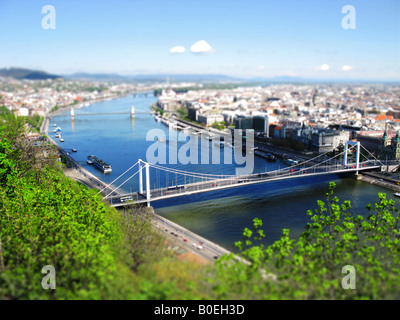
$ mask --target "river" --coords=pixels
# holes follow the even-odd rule
[[[297,237],[304,231],[304,227],[309,220],[306,211],[317,208],[317,200],[324,200],[330,181],[337,183],[336,194],[340,200],[350,200],[355,213],[364,215],[366,205],[377,200],[377,193],[382,192],[392,195],[392,191],[349,178],[341,179],[336,175],[309,178],[303,178],[224,190],[161,201],[152,203],[156,213],[230,250],[233,250],[233,242],[241,240],[244,227],[252,227],[252,220],[256,217],[261,219],[266,237],[263,243],[270,244],[279,238],[283,229],[290,229],[291,235]],[[151,94],[132,96],[98,102],[79,110],[75,110],[76,118],[72,121],[68,111],[55,117],[49,122],[49,134],[52,135],[54,123],[62,129],[62,138],[66,141],[61,143],[54,139],[62,147],[67,151],[77,148],[78,152],[69,154],[83,165],[86,169],[105,182],[110,183],[139,159],[146,160],[146,151],[155,141],[146,141],[147,132],[151,129],[161,129],[169,140],[168,128],[155,120],[151,114],[138,114],[142,112],[149,112],[149,106],[158,99]],[[232,164],[167,164],[167,166],[182,170],[218,174],[234,174],[236,165]],[[112,174],[104,175],[92,166],[86,164],[87,155],[95,155],[112,165]],[[254,172],[273,170],[285,166],[281,161],[270,162],[258,157],[254,157]],[[132,179],[122,187],[128,191],[138,191],[138,179]],[[159,181],[175,178],[156,175],[152,177],[151,187],[158,187]],[[112,112],[126,112],[126,114],[104,115],[79,115],[79,113],[109,113]],[[132,120],[129,114],[131,106],[135,106],[136,116]],[[178,149],[185,143],[185,141],[178,141]]]

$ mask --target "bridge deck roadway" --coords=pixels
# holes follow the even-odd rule
[[[74,116],[85,116],[102,115],[122,115],[120,114],[129,115],[148,114],[152,114],[149,112],[136,112],[132,114],[133,113],[127,112],[111,112],[109,113],[75,113]]]

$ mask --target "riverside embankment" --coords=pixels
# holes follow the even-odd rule
[[[400,177],[398,173],[393,174],[389,174],[381,172],[365,172],[356,177],[358,180],[366,182],[372,185],[374,185],[382,187],[392,191],[399,192],[400,192]]]

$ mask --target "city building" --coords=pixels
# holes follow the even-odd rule
[[[369,151],[370,153],[383,160],[400,160],[400,138],[399,131],[393,131],[385,129],[385,131],[376,131],[360,132],[357,137],[357,139],[363,147]]]

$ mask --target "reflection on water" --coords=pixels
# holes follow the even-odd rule
[[[284,228],[289,228],[293,236],[299,236],[310,218],[306,215],[307,210],[317,208],[317,200],[324,200],[330,181],[334,181],[337,185],[336,193],[340,200],[351,200],[353,211],[359,214],[366,214],[365,205],[376,200],[378,192],[393,193],[385,189],[352,179],[340,179],[335,175],[322,177],[304,178],[222,190],[152,203],[157,213],[231,250],[233,242],[241,240],[244,227],[251,228],[253,219],[257,217],[263,220],[263,228],[266,234],[265,243],[269,244],[279,238]],[[146,134],[151,129],[160,129],[168,136],[168,128],[148,114],[138,114],[132,120],[129,113],[132,104],[137,112],[149,111],[149,105],[157,100],[150,95],[147,97],[139,96],[99,102],[83,109],[85,113],[116,112],[126,112],[126,115],[110,115],[76,116],[73,122],[68,112],[54,118],[50,123],[49,133],[53,131],[53,122],[62,128],[62,135],[65,140],[63,147],[67,149],[76,148],[79,152],[70,154],[91,172],[106,182],[111,182],[139,159],[146,160],[146,151],[155,141],[146,141]],[[170,164],[169,167],[187,171],[218,174],[234,174],[236,165],[220,164],[187,164]],[[86,165],[86,159],[91,153],[112,164],[113,174],[105,176],[93,167]],[[255,172],[275,170],[285,166],[281,161],[268,162],[262,158],[254,157]],[[152,171],[151,187],[156,187],[167,181],[172,181],[177,177]],[[138,190],[138,181],[133,179],[123,186],[127,191]],[[178,150],[186,141],[178,141]],[[199,144],[199,154],[201,151],[201,144]],[[171,155],[172,160],[177,155]],[[167,160],[169,155],[167,149]],[[210,149],[210,160],[212,155]]]

